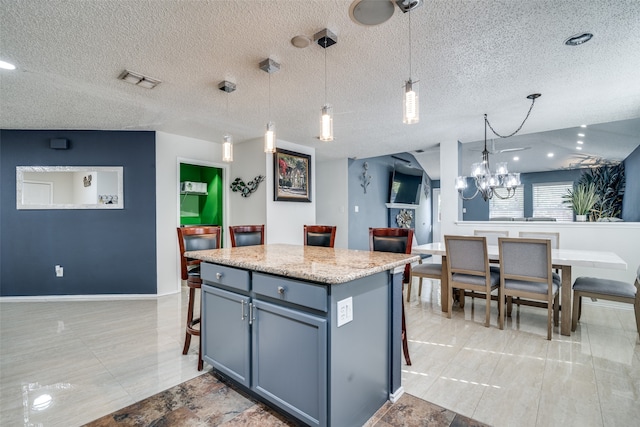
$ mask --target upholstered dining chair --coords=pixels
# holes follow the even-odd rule
[[[621,281],[589,277],[579,277],[574,281],[573,288],[573,299],[572,322],[571,330],[575,332],[579,320],[581,316],[582,302],[582,297],[589,297],[597,299],[602,299],[619,302],[630,303],[634,305],[634,308],[637,331],[640,336],[640,266],[637,271],[635,283],[633,285],[629,283]]]
[[[337,226],[315,225],[304,225],[303,229],[304,237],[304,246],[320,246],[333,248],[334,246]]]
[[[499,298],[500,310],[500,318],[499,325],[500,329],[504,329],[505,307],[505,297],[509,300],[513,297],[520,297],[524,299],[542,301],[546,303],[547,313],[547,339],[551,341],[552,333],[552,309],[554,325],[558,326],[559,300],[560,278],[552,273],[551,250],[551,241],[546,239],[498,238],[500,266],[500,291],[503,297]]]
[[[264,224],[260,225],[247,225],[229,226],[231,245],[234,247],[260,245],[264,245]]]
[[[551,249],[559,249],[560,245],[559,242],[560,236],[560,232],[549,232],[527,231],[519,231],[518,237],[523,238],[546,239],[548,239],[551,241]],[[502,237],[508,237],[507,235]]]
[[[418,265],[412,267],[410,273],[410,278],[408,282],[407,294],[406,298],[407,302],[410,302],[412,285],[413,281],[413,277],[419,278],[418,295],[420,298],[423,284],[423,278],[438,280],[442,279],[442,263],[423,263],[423,259],[421,259]]]
[[[486,237],[487,245],[496,246],[498,245],[498,238],[503,237],[509,237],[509,230],[474,230],[474,236],[482,236]]]
[[[371,251],[375,251],[401,253],[410,254],[412,249],[413,235],[413,229],[399,228],[369,228],[369,247]],[[401,322],[401,330],[402,346],[406,364],[411,366],[411,361],[409,353],[405,317],[404,302],[401,298],[402,303]],[[403,280],[403,284],[410,280],[411,270],[410,264],[406,264]]]
[[[187,354],[190,346],[192,336],[200,336],[200,316],[194,316],[195,295],[197,289],[201,289],[202,281],[200,275],[200,260],[186,258],[183,254],[187,251],[214,249],[220,248],[221,234],[221,228],[218,226],[185,226],[177,228],[180,261],[181,267],[181,276],[182,280],[186,280],[188,289],[189,289],[186,328],[185,342],[183,350],[183,354]],[[198,370],[203,370],[202,347],[200,342],[198,354]]]
[[[445,235],[446,258],[449,283],[447,301],[447,318],[451,317],[453,294],[453,287],[462,291],[469,290],[478,293],[484,294],[486,302],[485,315],[485,326],[489,328],[490,322],[491,300],[491,293],[499,288],[500,274],[496,269],[490,269],[487,248],[487,238],[483,236],[469,236]],[[498,289],[498,299],[500,300],[500,293]]]

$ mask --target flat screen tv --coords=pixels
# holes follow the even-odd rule
[[[391,180],[389,203],[402,204],[414,204],[416,205],[420,203],[420,194],[423,180],[422,171],[417,169],[407,168],[401,168],[396,167],[392,173]]]

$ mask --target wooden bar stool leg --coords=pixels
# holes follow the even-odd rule
[[[191,335],[192,335],[189,331],[191,324],[193,320],[193,314],[195,294],[195,290],[193,287],[189,287],[189,290],[187,314],[186,326],[185,331],[186,331],[185,336],[185,342],[182,355],[187,355],[190,345],[191,341]]]
[[[405,316],[404,301],[402,304],[402,317],[401,324],[402,330],[401,334],[403,351],[405,360],[407,365],[411,367],[411,362],[409,354],[408,343],[406,328]]]

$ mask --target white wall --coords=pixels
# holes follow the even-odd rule
[[[316,175],[315,148],[278,140],[277,144],[278,148],[311,155],[311,202],[296,202],[274,201],[274,187],[273,164],[272,156],[268,156],[266,160],[266,213],[265,232],[266,236],[265,243],[270,244],[274,243],[303,244],[303,225],[316,223],[316,203],[318,196],[316,190]]]
[[[318,225],[337,225],[336,234],[335,247],[340,248],[348,248],[348,162],[347,158],[321,162],[316,162],[316,171],[315,175],[316,187],[316,220]]]
[[[160,132],[156,132],[156,216],[157,290],[157,295],[163,295],[179,292],[181,284],[179,260],[176,229],[179,225],[179,160],[191,160],[195,164],[200,164],[218,167],[223,169],[223,184],[226,188],[223,202],[226,207],[223,217],[225,221],[229,214],[227,193],[229,184],[229,166],[221,162],[221,144]]]
[[[259,184],[257,191],[248,197],[242,197],[240,193],[229,191],[229,199],[231,214],[228,220],[228,225],[253,225],[266,224],[266,211],[267,189],[269,182],[266,164],[272,159],[272,155],[264,153],[262,138],[234,145],[234,161],[231,165],[230,177],[227,187],[237,178],[241,178],[246,183],[252,180],[259,175],[263,175],[266,179]],[[227,246],[230,246],[228,232],[226,232]]]

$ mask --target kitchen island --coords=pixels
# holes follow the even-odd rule
[[[395,401],[403,392],[400,381],[401,355],[402,274],[406,263],[418,261],[418,256],[390,253],[279,244],[186,252],[187,257],[201,260],[202,292],[201,334],[203,358],[219,372],[259,399],[280,409],[310,426],[356,426],[364,424],[387,400]]]

